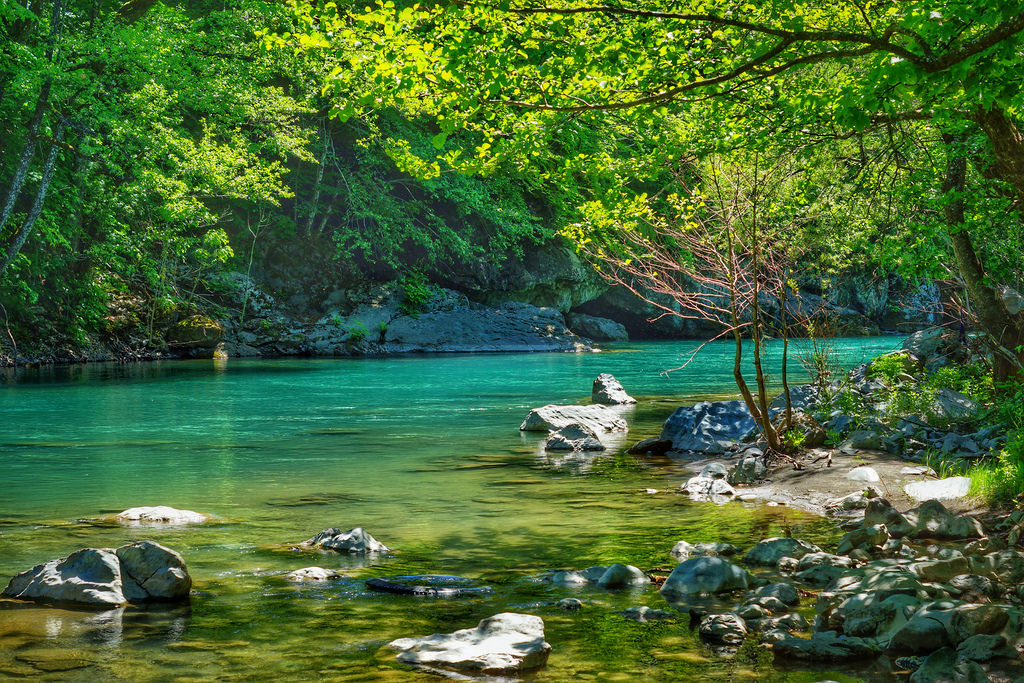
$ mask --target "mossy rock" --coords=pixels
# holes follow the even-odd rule
[[[165,338],[169,346],[183,348],[207,348],[216,346],[224,337],[224,329],[219,323],[205,316],[199,315],[194,315],[171,326],[166,333]]]

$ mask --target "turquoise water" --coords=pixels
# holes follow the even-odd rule
[[[733,393],[730,344],[711,344],[684,369],[665,375],[688,358],[693,342],[618,344],[602,353],[416,356],[375,359],[310,359],[195,361],[34,369],[0,374],[0,453],[4,484],[0,489],[0,583],[32,565],[86,546],[108,547],[150,537],[183,553],[198,590],[190,610],[125,611],[104,615],[0,604],[0,675],[87,680],[265,679],[414,680],[431,676],[399,666],[381,645],[396,637],[465,628],[497,611],[528,610],[544,617],[555,652],[537,680],[670,678],[695,671],[712,678],[761,676],[774,670],[761,656],[720,665],[682,624],[633,624],[608,611],[640,603],[665,607],[654,589],[623,594],[584,591],[587,609],[570,616],[547,604],[572,592],[535,582],[542,570],[623,561],[648,569],[672,564],[667,552],[676,540],[723,540],[742,545],[788,527],[814,541],[836,537],[831,525],[793,511],[735,503],[723,507],[694,503],[673,492],[686,474],[680,464],[653,464],[623,453],[630,442],[659,433],[661,422],[677,405]],[[521,434],[517,427],[530,408],[549,403],[589,402],[590,383],[599,372],[612,372],[641,403],[626,413],[632,431],[601,457],[570,460],[546,457],[537,434]],[[369,576],[421,572],[459,574],[487,580],[497,588],[492,596],[444,602],[366,594],[361,581]],[[363,526],[396,553],[370,561],[291,548],[327,526]],[[137,505],[168,505],[215,514],[215,522],[187,528],[123,528],[103,518]],[[841,364],[850,366],[899,345],[896,337],[837,341]],[[352,577],[318,587],[288,585],[281,574],[313,563],[344,570]]]

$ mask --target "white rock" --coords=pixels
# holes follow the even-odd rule
[[[343,533],[339,528],[328,528],[300,545],[305,546],[313,546],[340,552],[363,553],[384,553],[389,552],[389,548],[375,539],[361,527],[357,527]]]
[[[81,549],[64,558],[54,559],[14,576],[1,595],[5,597],[47,603],[73,603],[97,606],[116,606],[151,600],[170,600],[187,598],[192,583],[181,555],[152,541],[141,541],[123,546],[115,550],[90,548]]]
[[[315,566],[298,569],[284,576],[286,580],[297,582],[310,581],[328,581],[342,575],[333,570]]]
[[[916,501],[933,500],[950,500],[967,496],[970,488],[970,481],[968,477],[957,476],[933,481],[921,481],[908,484],[903,487],[905,492]]]
[[[592,390],[592,400],[594,403],[607,405],[627,405],[636,403],[636,399],[627,394],[623,386],[610,374],[606,373],[602,373],[594,380]]]
[[[550,434],[545,444],[545,450],[586,451],[602,451],[606,448],[595,431],[586,425],[579,423],[575,423],[566,426]]]
[[[574,423],[582,423],[597,432],[615,432],[628,430],[628,424],[612,410],[602,405],[590,405],[586,406],[574,405],[549,405],[531,410],[520,427],[520,431],[539,431],[558,430]]]
[[[870,467],[865,466],[861,466],[853,469],[845,475],[845,478],[854,481],[873,483],[879,482],[880,478],[876,470]]]
[[[546,664],[551,647],[544,639],[544,623],[538,616],[515,613],[500,613],[481,621],[476,628],[465,629],[446,634],[436,634],[423,637],[398,639],[389,643],[389,647],[399,651],[397,659],[403,663],[448,669],[475,674],[498,675],[512,675],[542,667]]]
[[[150,507],[136,507],[125,510],[117,515],[117,521],[133,525],[144,524],[170,524],[174,525],[202,523],[209,519],[210,515],[188,510],[183,510],[165,506],[154,506]]]

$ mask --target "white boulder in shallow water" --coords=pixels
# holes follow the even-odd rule
[[[570,570],[554,572],[545,577],[546,581],[559,585],[572,585],[593,584],[599,587],[609,589],[616,589],[650,584],[650,580],[643,571],[634,566],[617,563],[609,566],[594,566],[581,571]]]
[[[545,444],[545,450],[580,451],[602,451],[606,448],[594,430],[583,424],[575,423],[562,428],[552,433]]]
[[[299,569],[289,573],[283,577],[287,580],[295,582],[316,581],[327,581],[343,576],[338,572],[333,570],[315,566],[312,566]]]
[[[472,674],[497,675],[513,675],[539,668],[546,664],[552,646],[544,640],[544,623],[538,616],[515,613],[500,613],[481,621],[476,628],[465,629],[446,634],[434,634],[429,636],[397,639],[389,643],[389,647],[399,651],[398,661],[408,664],[447,669]]]
[[[210,515],[189,510],[182,510],[166,506],[153,506],[151,507],[136,507],[125,510],[117,515],[117,521],[131,525],[148,524],[161,524],[178,525],[202,523],[210,519]]]
[[[374,538],[361,527],[357,527],[344,532],[337,528],[329,528],[322,531],[312,538],[305,541],[300,545],[307,547],[317,547],[339,552],[360,553],[384,553],[389,552],[389,548]]]
[[[550,404],[530,411],[520,427],[520,431],[541,431],[558,430],[575,423],[583,424],[598,433],[605,432],[623,432],[628,430],[628,424],[612,410],[601,405],[558,405]]]
[[[636,403],[636,399],[628,395],[621,383],[612,375],[607,373],[602,373],[594,380],[592,388],[592,401],[597,404],[612,405],[628,405]]]
[[[10,598],[46,603],[69,603],[108,607],[138,602],[180,600],[188,598],[191,580],[183,559],[177,552],[151,541],[140,541],[113,549],[83,548],[64,558],[54,559],[14,576],[0,596]]]

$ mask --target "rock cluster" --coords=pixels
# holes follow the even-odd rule
[[[183,559],[177,552],[151,541],[140,541],[112,549],[84,548],[62,558],[51,560],[14,576],[2,593],[2,597],[46,603],[63,603],[107,607],[143,602],[183,600],[188,598],[192,581]]]

